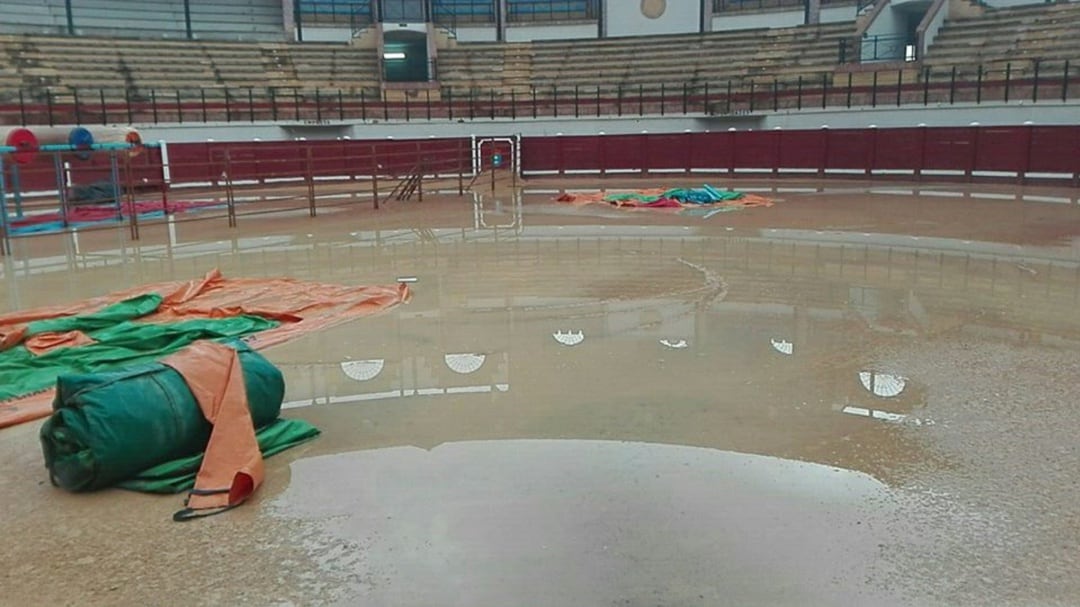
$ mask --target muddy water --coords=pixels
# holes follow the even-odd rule
[[[197,276],[216,266],[229,276],[288,276],[344,283],[383,283],[414,276],[415,298],[406,307],[266,351],[288,378],[287,415],[310,420],[325,431],[318,441],[268,460],[268,481],[254,503],[219,517],[177,526],[168,519],[181,500],[114,492],[72,497],[47,485],[32,425],[6,430],[0,438],[3,599],[14,604],[166,604],[171,597],[198,604],[561,605],[872,604],[1073,604],[1080,602],[1076,550],[1080,539],[1075,416],[1080,330],[1080,215],[1073,190],[795,184],[760,184],[780,200],[775,207],[709,216],[553,206],[544,191],[466,199],[448,196],[371,211],[367,202],[322,210],[314,220],[303,210],[272,216],[242,216],[237,231],[211,210],[195,221],[142,225],[137,243],[125,228],[21,239],[3,262],[1,307],[14,309],[67,301],[146,282]]]

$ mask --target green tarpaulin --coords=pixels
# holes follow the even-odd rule
[[[35,357],[25,346],[19,346],[0,352],[0,401],[27,395],[50,388],[60,374],[91,374],[154,361],[173,353],[198,340],[205,339],[221,340],[240,337],[278,327],[277,321],[254,316],[238,316],[219,319],[196,319],[167,324],[141,323],[133,321],[156,311],[162,298],[155,294],[137,297],[109,306],[91,314],[33,322],[28,325],[28,336],[51,332],[83,331],[97,343],[59,348]]]

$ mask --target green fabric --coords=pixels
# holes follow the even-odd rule
[[[28,331],[32,334],[81,330],[97,342],[76,347],[59,348],[38,356],[33,355],[25,346],[19,346],[0,352],[0,401],[23,396],[47,389],[55,383],[58,375],[99,373],[126,366],[151,362],[178,351],[197,340],[206,339],[220,340],[240,337],[278,327],[278,321],[252,316],[238,316],[219,319],[196,319],[167,324],[140,323],[132,321],[155,311],[162,300],[159,295],[145,295],[115,304],[92,314],[39,321],[29,324]]]
[[[76,330],[87,332],[112,326],[118,323],[142,317],[157,311],[162,301],[162,297],[157,294],[147,294],[116,303],[89,314],[48,319],[29,323],[27,328],[29,336],[50,332],[64,332]]]
[[[212,427],[205,419],[197,402],[180,373],[162,363],[152,363],[119,371],[84,375],[63,375],[58,378],[54,411],[41,428],[40,435],[46,466],[54,483],[70,491],[88,491],[111,486],[163,463],[199,454],[205,449]],[[280,370],[240,341],[228,344],[238,350],[251,413],[256,428],[267,426],[278,418],[284,395],[284,380]]]
[[[119,483],[118,487],[134,491],[163,494],[178,493],[189,490],[193,487],[204,453],[200,453],[160,464],[144,471],[134,477]],[[303,420],[291,419],[279,419],[269,425],[258,430],[256,434],[260,449],[264,457],[269,457],[317,437],[321,433],[318,429]]]

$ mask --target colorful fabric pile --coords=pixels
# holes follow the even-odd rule
[[[560,202],[578,204],[605,204],[618,207],[635,208],[657,208],[682,209],[707,207],[726,210],[735,210],[752,207],[765,207],[772,206],[772,200],[761,196],[732,190],[720,190],[707,184],[700,188],[646,189],[627,191],[616,191],[585,193],[564,193],[554,200]]]

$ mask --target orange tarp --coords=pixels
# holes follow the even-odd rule
[[[194,487],[190,493],[185,508],[174,515],[174,521],[212,514],[237,506],[247,500],[264,480],[264,467],[248,403],[243,374],[237,352],[229,347],[209,341],[199,341],[161,361],[180,373],[195,397],[204,416],[212,427],[203,462],[197,474]]]
[[[279,327],[250,336],[246,340],[253,349],[263,349],[364,316],[387,310],[409,299],[407,285],[377,286],[349,286],[288,279],[228,279],[215,269],[201,279],[147,285],[69,304],[0,315],[0,341],[20,343],[28,322],[90,313],[109,305],[140,295],[155,293],[162,295],[163,301],[157,312],[142,318],[139,322],[172,322],[196,318],[220,318],[244,314],[261,316],[281,321]],[[50,415],[54,390],[0,403],[0,429]],[[68,335],[58,337],[54,334],[48,338],[71,340],[73,346],[80,338]],[[37,344],[47,350],[49,344]]]

